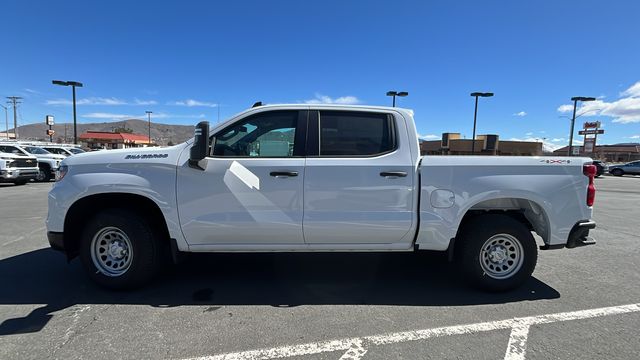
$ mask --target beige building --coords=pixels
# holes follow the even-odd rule
[[[585,152],[583,146],[574,146],[574,149],[579,149],[579,155],[601,160],[608,162],[628,162],[640,160],[640,143],[620,143],[622,144],[604,145],[597,145],[594,152],[590,153]],[[554,155],[565,156],[568,150],[568,146],[558,149],[553,152]]]
[[[468,139],[462,139],[459,133],[443,133],[441,140],[425,141],[420,142],[421,155],[469,155],[473,154],[482,155],[505,155],[528,156],[539,156],[543,155],[543,142],[512,141],[505,141],[499,140],[499,135],[490,134],[477,136],[473,145],[474,140]],[[472,146],[476,147],[472,154]]]

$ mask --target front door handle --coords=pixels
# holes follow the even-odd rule
[[[271,173],[270,171],[270,176],[275,177],[294,177],[298,176],[298,172],[294,171],[272,171]]]
[[[396,171],[385,171],[380,173],[380,176],[385,177],[406,177],[407,175],[407,173],[406,172]]]

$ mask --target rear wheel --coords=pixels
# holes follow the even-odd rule
[[[456,254],[459,265],[466,280],[472,285],[486,290],[497,291],[506,291],[517,287],[531,277],[537,261],[537,248],[535,240],[527,227],[520,222],[506,215],[490,214],[476,217],[468,222],[462,230],[460,238],[457,243]]]
[[[21,185],[25,185],[27,182],[27,180],[18,180],[14,182],[14,185],[21,186]]]
[[[622,176],[624,173],[624,171],[620,169],[613,169],[611,172],[612,175],[617,176]]]
[[[131,211],[120,209],[109,209],[99,213],[88,223],[83,232],[80,254],[81,260],[90,278],[102,286],[113,289],[128,289],[138,287],[150,281],[157,272],[161,257],[160,240],[155,234],[152,227],[147,219]]]

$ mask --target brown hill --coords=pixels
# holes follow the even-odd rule
[[[193,137],[194,126],[188,125],[175,125],[155,123],[151,122],[151,138],[160,145],[166,145],[170,143],[176,144]],[[138,119],[131,119],[115,122],[91,123],[77,123],[78,136],[83,133],[89,130],[96,131],[113,131],[119,129],[126,129],[126,131],[144,135],[148,135],[148,125],[147,121]],[[45,134],[48,127],[43,123],[18,126],[18,135],[20,140],[35,140],[48,141],[49,137]],[[53,139],[54,142],[65,142],[65,126],[66,128],[66,142],[73,142],[73,123],[60,123],[52,127],[55,132]],[[13,133],[13,128],[8,131]]]

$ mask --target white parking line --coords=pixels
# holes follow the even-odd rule
[[[535,325],[592,318],[636,312],[640,312],[640,303],[633,304],[535,316],[471,324],[443,327],[370,336],[344,339],[287,346],[191,358],[186,360],[262,360],[311,355],[328,352],[344,352],[340,359],[361,359],[370,347],[391,344],[427,339],[441,336],[467,334],[506,329],[512,329],[507,349],[505,355],[505,360],[524,359],[529,329],[531,325]]]

